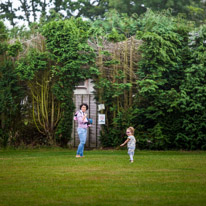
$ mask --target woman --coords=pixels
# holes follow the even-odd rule
[[[80,105],[80,110],[77,114],[78,127],[77,130],[80,142],[78,146],[78,147],[76,155],[77,158],[82,157],[83,157],[84,148],[85,142],[86,144],[87,132],[88,124],[87,124],[88,122],[87,117],[86,110],[88,110],[88,105],[84,103]]]

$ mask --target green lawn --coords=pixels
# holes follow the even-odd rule
[[[0,206],[61,206],[80,205],[85,206],[92,205],[111,206],[116,205],[129,206],[133,205],[137,206],[141,205],[174,206],[206,206],[206,152],[197,151],[195,152],[173,151],[136,151],[133,165],[129,161],[129,157],[126,150],[101,150],[85,151],[85,158],[75,159],[75,150],[57,149],[40,149],[38,150],[0,150]]]

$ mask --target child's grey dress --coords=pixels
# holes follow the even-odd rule
[[[128,154],[130,155],[134,155],[134,153],[136,146],[136,140],[134,136],[132,135],[128,137],[130,140],[127,144],[128,150]]]

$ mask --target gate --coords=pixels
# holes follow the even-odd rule
[[[93,123],[91,127],[88,127],[86,146],[88,148],[96,148],[100,147],[100,143],[99,139],[101,126],[99,125],[98,124],[98,108],[93,94],[74,94],[74,102],[76,107],[75,111],[78,111],[81,104],[84,103],[88,104],[89,108],[87,111],[88,117],[93,119]],[[72,139],[69,143],[71,146],[76,147],[79,145],[79,140],[77,132],[77,121],[73,121]]]

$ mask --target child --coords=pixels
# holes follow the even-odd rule
[[[129,127],[126,131],[126,133],[128,137],[126,141],[122,144],[119,146],[123,146],[127,143],[128,151],[129,157],[130,155],[130,162],[133,163],[133,158],[136,145],[136,140],[134,136],[134,129],[133,127]]]

